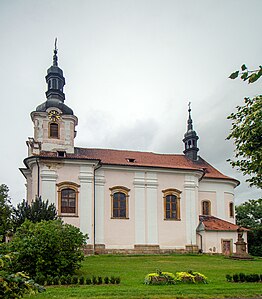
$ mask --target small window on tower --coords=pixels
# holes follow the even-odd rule
[[[234,218],[234,204],[235,203],[231,202],[229,204],[229,213],[231,218]]]
[[[52,138],[57,138],[58,140],[59,136],[59,125],[56,123],[50,123],[49,126],[49,137]]]
[[[64,151],[57,151],[57,156],[60,157],[66,157],[66,152]]]
[[[57,89],[57,83],[56,79],[52,79],[52,89]]]
[[[202,202],[202,215],[205,215],[210,216],[211,214],[211,202],[207,200],[203,201]]]

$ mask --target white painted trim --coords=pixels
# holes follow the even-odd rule
[[[145,190],[145,173],[141,172],[136,172],[135,175],[134,181],[135,205],[135,244],[146,244],[146,221],[145,217],[146,213]]]
[[[80,226],[80,230],[85,234],[89,233],[88,234],[89,238],[87,241],[87,244],[93,244],[93,238],[94,240],[93,231],[93,224],[94,220],[93,209],[93,168],[84,165],[80,167],[79,179],[80,181],[79,207]]]

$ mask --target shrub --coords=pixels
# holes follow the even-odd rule
[[[207,277],[202,274],[198,272],[195,272],[192,271],[188,272],[188,273],[194,276],[195,283],[207,283]]]
[[[82,275],[79,279],[79,284],[81,285],[85,284],[85,279]]]
[[[147,284],[170,284],[174,283],[175,277],[174,273],[157,271],[157,273],[151,273],[146,276],[144,281],[146,285]]]
[[[207,283],[207,277],[202,274],[198,272],[188,271],[190,272],[178,272],[174,274],[169,272],[165,272],[157,271],[157,273],[151,273],[146,276],[144,280],[145,284],[165,284],[186,283]]]
[[[104,283],[107,284],[109,284],[109,278],[106,276],[104,279]]]
[[[86,284],[89,285],[93,282],[91,280],[88,276],[86,279]]]
[[[92,279],[92,284],[95,285],[97,284],[97,280],[96,276],[93,276]]]
[[[190,283],[195,283],[195,280],[194,275],[191,274],[187,272],[177,272],[175,276],[175,282]]]
[[[53,284],[55,285],[59,285],[60,281],[60,280],[59,276],[55,276],[53,279]]]
[[[251,274],[252,280],[252,282],[259,282],[260,280],[260,278],[258,274]]]
[[[79,268],[84,256],[81,248],[87,237],[83,235],[79,229],[69,224],[63,224],[61,220],[51,220],[34,223],[27,221],[18,229],[12,241],[8,244],[10,251],[17,253],[13,266],[13,271],[24,271],[28,273],[33,277],[41,274],[45,276],[49,275],[56,276],[73,274],[75,270]]]
[[[10,264],[13,257],[6,255],[0,255],[0,298],[5,299],[13,299],[22,298],[24,294],[35,294],[38,292],[42,292],[46,290],[43,287],[36,283],[31,279],[23,272],[15,273],[11,273],[9,269]]]
[[[98,276],[97,283],[98,285],[99,283],[99,285],[103,283],[103,281],[102,277]]]
[[[38,274],[35,278],[35,280],[38,284],[43,285],[45,284],[46,279],[44,275],[40,274]]]
[[[233,281],[235,282],[239,282],[239,275],[237,274],[233,274]]]
[[[121,277],[116,277],[115,282],[116,284],[120,284],[121,279],[119,278]]]
[[[113,276],[110,277],[110,282],[111,284],[115,284],[115,277]]]
[[[228,274],[226,275],[226,279],[228,282],[232,282],[232,276]]]
[[[78,277],[77,276],[73,276],[72,279],[72,284],[78,284]]]
[[[240,282],[245,282],[246,281],[246,277],[244,273],[239,273],[239,278]]]
[[[235,273],[237,274],[233,274],[233,282],[258,282],[262,281],[261,276],[261,275],[255,273],[253,274]],[[227,279],[227,281],[232,281],[232,279],[230,280]]]
[[[61,285],[66,285],[67,283],[67,277],[64,275],[63,274],[60,278],[60,281]]]
[[[47,284],[45,285],[52,285],[53,283],[53,277],[51,275],[47,275],[45,283]]]

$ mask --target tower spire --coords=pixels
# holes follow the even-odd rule
[[[53,62],[53,66],[58,66],[58,59],[57,52],[58,54],[57,43],[57,38],[55,38],[55,43],[54,47],[55,45],[54,49]]]
[[[58,57],[57,52],[58,54],[57,43],[57,38],[55,38],[54,50],[53,59],[53,63],[49,69],[47,71],[46,80],[48,87],[48,89],[46,93],[47,100],[52,99],[57,99],[63,103],[65,99],[65,95],[63,91],[63,88],[65,84],[65,78],[64,78],[62,69],[58,67]]]
[[[184,137],[183,141],[185,145],[185,149],[183,152],[187,157],[194,161],[196,161],[198,158],[197,153],[199,150],[197,146],[197,141],[199,138],[197,135],[196,131],[193,130],[193,122],[191,116],[191,102],[189,102],[188,105],[188,116],[187,127],[187,131],[184,135]]]

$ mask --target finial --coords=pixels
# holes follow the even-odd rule
[[[57,51],[57,38],[55,38],[55,49],[53,50]]]
[[[57,38],[55,38],[55,45],[53,59],[53,66],[58,66],[58,62],[57,51],[58,53],[57,44]]]
[[[191,112],[191,102],[189,101],[188,106],[189,108],[188,107],[188,112]]]
[[[191,103],[189,100],[188,107],[189,116],[188,121],[188,130],[192,130],[193,128],[191,116]]]

